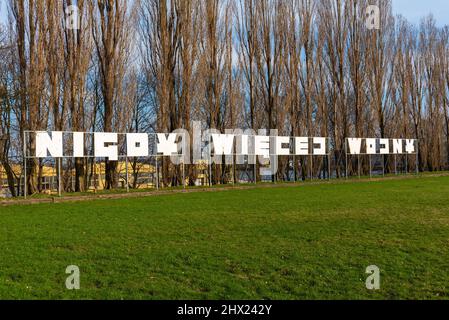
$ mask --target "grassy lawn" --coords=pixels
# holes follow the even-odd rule
[[[449,299],[449,176],[378,181],[304,185],[215,192],[165,195],[154,197],[21,206],[0,207],[0,298],[149,299],[362,299],[399,299],[418,298]],[[375,264],[381,269],[381,290],[370,291],[365,288],[365,267]],[[65,270],[68,265],[78,265],[81,271],[81,290],[70,291],[65,288]]]

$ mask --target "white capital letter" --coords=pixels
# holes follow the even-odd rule
[[[289,155],[290,153],[290,148],[288,147],[285,148],[281,145],[285,144],[289,144],[290,142],[290,137],[286,137],[282,136],[283,137],[276,137],[276,155]]]
[[[295,154],[298,155],[308,155],[309,153],[309,146],[308,137],[296,137],[295,140]]]
[[[313,140],[313,144],[319,145],[319,147],[317,148],[313,148],[313,154],[316,155],[326,155],[326,138],[322,137],[314,137]]]
[[[360,154],[361,152],[361,147],[362,139],[358,138],[349,138],[348,141],[349,148],[350,150],[350,154]]]
[[[95,157],[103,157],[107,158],[112,161],[118,160],[118,146],[117,148],[118,135],[115,133],[94,133],[94,151]],[[108,144],[108,146],[105,145]]]
[[[173,154],[178,152],[178,150],[176,142],[177,134],[170,133],[167,138],[165,134],[157,134],[159,142],[158,141],[157,148],[157,154],[161,153],[165,156],[170,156]]]
[[[47,150],[51,156],[56,158],[63,156],[63,133],[58,131],[54,131],[51,138],[47,132],[36,132],[36,157],[41,158],[47,158]]]
[[[241,135],[241,150],[240,154],[243,155],[248,155],[248,135]]]
[[[217,155],[232,155],[233,152],[232,152],[234,144],[234,135],[232,134],[211,134],[213,142],[214,148],[214,154]]]
[[[415,152],[415,148],[414,141],[416,140],[412,139],[408,139],[404,140],[406,141],[406,152],[409,154],[411,154]]]
[[[379,140],[380,146],[380,154],[389,154],[389,139],[381,139]]]
[[[73,156],[76,157],[84,157],[84,133],[82,132],[73,132]]]
[[[127,156],[130,157],[144,157],[148,156],[149,151],[148,144],[148,135],[144,133],[129,133],[126,135],[127,147]]]
[[[269,144],[270,140],[270,137],[268,136],[261,136],[257,135],[253,138],[255,138],[255,155],[262,156],[266,158],[270,157],[269,156],[270,150]]]
[[[402,154],[403,152],[403,140],[401,139],[393,139],[393,154]]]
[[[367,138],[366,141],[366,153],[369,154],[376,154],[376,139],[372,138]]]

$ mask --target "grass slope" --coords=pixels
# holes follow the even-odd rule
[[[388,298],[449,298],[449,176],[372,182],[360,182],[236,190],[217,192],[166,195],[155,197],[26,206],[0,207],[0,298],[149,299],[273,299]],[[381,289],[375,292],[365,289],[365,268],[373,263],[381,268]],[[73,263],[81,269],[81,290],[70,291],[65,288],[65,268]]]

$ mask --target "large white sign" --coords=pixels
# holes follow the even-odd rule
[[[92,157],[105,158],[115,161],[121,156],[134,157],[143,157],[159,155],[166,156],[182,156],[190,149],[190,138],[183,133],[172,133],[168,134],[160,133],[130,133],[124,134],[99,132],[93,133],[52,131],[54,132],[35,132],[36,140],[35,157],[40,158],[52,157],[56,158],[65,157]],[[322,137],[297,137],[237,134],[221,134],[217,133],[209,135],[209,153],[215,157],[236,155],[243,156],[258,156],[264,158],[295,155],[300,156],[324,156],[329,154],[329,139]],[[417,139],[346,138],[346,151],[347,155],[404,154],[415,154],[417,147]],[[93,154],[85,154],[86,135],[93,135]],[[64,146],[65,142],[70,140],[69,151]],[[155,154],[150,154],[150,146],[153,142],[151,150],[155,150]],[[119,150],[123,150],[121,155]],[[149,139],[151,135],[153,139]]]
[[[299,137],[277,136],[276,137],[259,135],[252,136],[246,135],[222,134],[211,134],[211,151],[215,156],[236,154],[234,150],[237,140],[241,146],[238,155],[248,155],[267,157],[281,155],[327,155],[327,138],[322,137]],[[54,157],[55,158],[67,156],[76,157],[84,157],[85,133],[79,132],[68,133],[57,131],[51,132],[36,132],[36,152],[34,156],[38,158]],[[118,160],[119,154],[119,133],[93,133],[94,157],[105,158],[112,160]],[[149,156],[149,134],[141,133],[126,133],[125,138],[126,157],[142,157]],[[182,155],[183,151],[179,139],[179,133],[168,134],[156,133],[157,141],[156,145],[157,155],[169,156]],[[69,156],[64,154],[64,143],[63,135],[70,135],[73,142],[73,149]],[[185,139],[184,147],[191,139]]]

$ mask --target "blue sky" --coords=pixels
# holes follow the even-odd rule
[[[4,23],[6,20],[7,14],[6,12],[7,8],[6,6],[7,0],[0,0],[0,22]]]
[[[418,24],[421,18],[421,17],[425,16],[431,12],[434,16],[439,27],[440,26],[449,25],[449,0],[393,0],[393,8],[394,14],[401,14],[406,17],[409,21],[413,23]],[[6,4],[7,0],[0,0],[0,22],[4,22],[6,19]]]
[[[418,24],[422,17],[432,13],[436,21],[438,26],[449,25],[449,0],[393,0],[393,8],[394,14],[401,14],[406,17],[409,21],[413,23]]]

